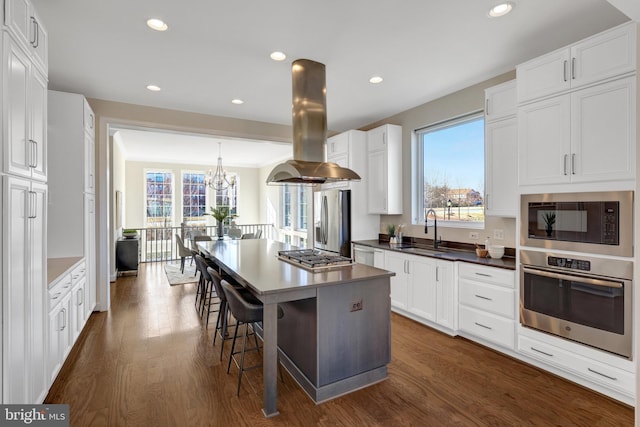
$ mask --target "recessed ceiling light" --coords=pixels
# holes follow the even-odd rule
[[[499,17],[503,16],[507,14],[512,10],[515,5],[514,3],[510,2],[505,2],[496,5],[492,7],[488,13],[489,18],[490,17]]]
[[[152,29],[158,31],[166,31],[168,28],[167,24],[163,21],[159,19],[153,18],[147,20],[147,25]]]
[[[147,85],[146,88],[151,91],[159,91],[162,89],[159,86],[155,85]]]
[[[286,54],[282,52],[278,51],[275,51],[270,54],[271,59],[272,59],[275,61],[282,61],[286,59]]]
[[[243,104],[244,102],[243,100],[239,99],[233,99],[231,102],[234,104],[239,105]]]
[[[374,76],[369,79],[369,81],[370,83],[377,84],[382,82],[383,80],[383,78],[379,76]]]

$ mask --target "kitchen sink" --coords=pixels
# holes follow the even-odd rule
[[[434,256],[442,256],[450,252],[446,249],[438,248],[439,249],[421,247],[413,246],[402,246],[397,248],[398,249],[404,252],[408,252],[425,255]]]

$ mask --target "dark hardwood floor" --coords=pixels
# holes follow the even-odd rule
[[[138,277],[122,277],[111,285],[111,311],[93,314],[52,387],[45,402],[70,404],[71,426],[313,426],[632,426],[634,413],[632,408],[462,338],[452,338],[397,315],[392,315],[392,360],[388,367],[389,378],[381,383],[316,406],[286,373],[278,388],[279,417],[265,419],[262,414],[262,373],[260,369],[247,372],[243,378],[240,398],[236,397],[237,372],[233,366],[230,374],[226,373],[229,343],[223,361],[219,361],[219,343],[212,345],[214,318],[207,330],[194,308],[194,285],[168,286],[162,264],[142,264]]]

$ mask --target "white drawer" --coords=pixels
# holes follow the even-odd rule
[[[519,335],[519,348],[520,352],[534,358],[555,366],[565,371],[579,376],[583,378],[621,392],[628,395],[633,395],[635,384],[635,377],[633,373],[605,364],[536,340],[522,335]]]
[[[71,277],[72,285],[74,285],[86,276],[85,275],[86,269],[85,262],[83,261],[71,271]]]
[[[487,284],[465,278],[459,278],[459,301],[460,303],[515,320],[515,291],[504,287]]]
[[[463,277],[512,289],[515,287],[515,272],[516,271],[493,267],[489,267],[465,262],[460,262],[458,265],[459,278]]]
[[[472,308],[461,305],[459,308],[459,329],[467,332],[476,336],[510,349],[514,349],[515,326],[515,322],[489,313],[482,312]]]
[[[53,284],[51,286],[48,291],[48,308],[50,312],[56,305],[59,302],[71,291],[72,283],[71,274],[67,274],[62,276]]]

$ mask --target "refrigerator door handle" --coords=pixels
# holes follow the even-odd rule
[[[329,216],[328,209],[328,203],[327,196],[324,196],[323,199],[323,244],[327,245],[328,241],[328,214]]]

